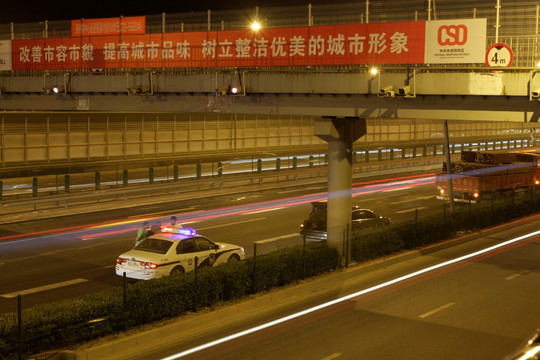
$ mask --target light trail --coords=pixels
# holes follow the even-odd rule
[[[33,240],[40,240],[42,235],[68,235],[72,238],[82,238],[87,239],[132,231],[136,231],[141,221],[160,221],[164,223],[168,222],[172,213],[166,216],[142,216],[125,220],[113,220],[100,223],[74,226],[30,233],[9,235],[0,237],[0,246],[21,241],[27,242]],[[268,211],[278,208],[307,204],[316,201],[325,201],[329,197],[327,192],[314,193],[316,194],[305,195],[244,205],[239,205],[203,211],[196,211],[176,214],[179,223],[190,223],[229,216]],[[352,196],[356,197],[364,194],[368,194],[395,189],[397,190],[414,186],[429,184],[434,182],[434,174],[424,174],[390,179],[378,180],[372,182],[358,183],[364,185],[352,189]]]
[[[251,328],[198,346],[178,353],[161,359],[163,360],[174,360],[224,343],[274,326],[329,307],[360,296],[379,290],[404,281],[439,269],[460,262],[485,254],[505,246],[539,235],[540,231],[530,233],[466,255],[431,266],[408,274],[380,284],[371,287],[321,304],[290,315]]]

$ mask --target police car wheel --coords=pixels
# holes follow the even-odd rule
[[[181,273],[185,273],[185,271],[181,266],[177,266],[171,270],[170,274]]]
[[[233,254],[229,257],[228,262],[230,262],[239,261],[240,259],[238,255],[237,254]]]

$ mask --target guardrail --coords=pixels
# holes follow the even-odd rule
[[[231,160],[225,157],[203,162],[199,161],[177,164],[173,162],[149,163],[141,163],[139,169],[131,164],[127,167],[117,165],[101,168],[90,165],[86,172],[81,171],[84,164],[79,164],[77,171],[72,172],[66,167],[43,173],[39,167],[25,175],[20,175],[13,177],[6,177],[0,181],[0,200],[14,196],[23,197],[31,195],[35,197],[45,194],[52,195],[82,191],[97,190],[114,187],[122,187],[167,182],[175,182],[187,179],[199,179],[209,177],[220,177],[237,173],[247,174],[268,171],[280,171],[305,167],[314,167],[327,164],[327,155],[318,149],[317,152],[292,155],[285,155],[267,154],[263,157],[240,158]],[[369,163],[386,160],[432,156],[443,154],[443,146],[439,143],[418,144],[407,147],[393,147],[375,148],[359,150],[353,153],[353,163]],[[483,143],[473,142],[451,145],[451,154],[458,153],[463,150],[491,150],[527,147],[529,141],[521,139],[509,139]]]
[[[282,168],[280,158],[259,159],[255,162],[251,161],[245,170],[227,174],[223,171],[224,166],[222,162],[205,165],[208,169],[211,165],[211,170],[203,173],[201,165],[197,164],[195,173],[180,179],[175,170],[173,178],[155,179],[153,171],[149,171],[149,178],[142,183],[137,181],[140,186],[129,186],[125,175],[121,187],[117,182],[108,188],[102,188],[100,178],[96,172],[94,190],[74,192],[68,191],[67,182],[63,194],[38,195],[37,181],[34,177],[31,193],[3,196],[0,189],[0,215],[16,214],[31,211],[67,208],[78,206],[86,206],[92,204],[115,203],[118,207],[130,200],[191,193],[200,198],[204,190],[206,196],[246,193],[263,190],[262,185],[267,189],[274,187],[282,187],[286,181],[288,186],[322,182],[321,178],[327,176],[327,154],[303,156],[300,160],[295,156]],[[353,178],[360,174],[385,171],[393,172],[398,169],[429,165],[440,165],[444,160],[444,149],[440,144],[430,146],[414,146],[410,148],[370,150],[355,152],[353,156]],[[529,144],[523,139],[498,143],[477,143],[453,145],[450,149],[451,155],[457,155],[464,150],[493,150],[525,147]]]
[[[193,197],[247,193],[286,186],[305,185],[312,183],[320,183],[322,179],[327,177],[327,166],[311,167],[307,167],[277,171],[261,171],[260,173],[231,175],[219,177],[192,179],[169,183],[156,183],[149,185],[134,187],[124,187],[65,194],[4,200],[0,202],[0,214],[10,215],[54,209],[66,209],[100,204],[99,209],[105,204],[113,204],[112,208],[128,205],[133,200],[139,200],[170,201],[170,197],[184,194]],[[395,170],[427,165],[440,165],[443,160],[443,156],[400,159],[368,163],[354,164],[353,169],[353,177],[364,176],[365,174],[378,173],[385,170],[391,172]]]

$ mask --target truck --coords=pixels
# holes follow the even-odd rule
[[[540,149],[522,150],[462,151],[461,159],[450,163],[451,175],[447,172],[448,166],[445,162],[441,173],[436,174],[435,185],[437,192],[437,199],[449,200],[449,175],[452,181],[454,200],[458,202],[476,202],[486,199],[496,198],[516,192],[530,189],[539,185],[540,181],[539,156],[540,158]]]

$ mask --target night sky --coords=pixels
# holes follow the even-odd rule
[[[121,1],[89,0],[18,0],[3,1],[0,12],[0,25],[12,22],[16,23],[39,22],[46,20],[67,20],[85,18],[85,19],[124,16],[136,16],[166,13],[171,13],[212,10],[225,10],[261,7],[268,7],[315,4],[331,4],[336,2],[332,0],[231,0],[227,1],[205,0],[194,1],[186,0],[143,0]],[[351,2],[351,0],[343,0],[339,3]]]

